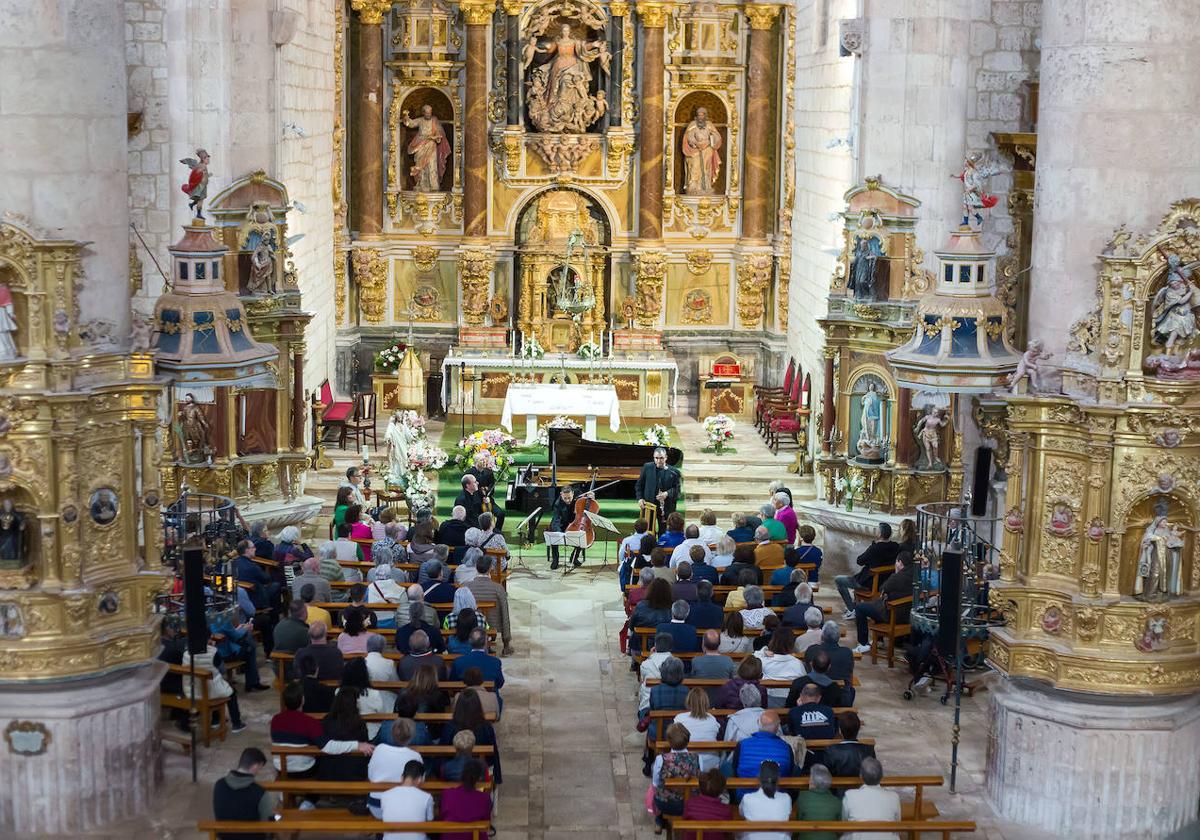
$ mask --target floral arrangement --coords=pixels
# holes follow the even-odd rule
[[[706,434],[714,451],[720,453],[728,441],[732,440],[734,436],[733,432],[734,424],[733,420],[723,413],[706,418],[703,425]]]
[[[594,342],[583,342],[577,350],[577,356],[581,359],[587,361],[592,361],[602,358],[603,354],[601,346]]]
[[[459,441],[454,461],[456,467],[464,471],[473,466],[477,454],[486,455],[486,465],[496,473],[497,481],[505,477],[512,462],[512,457],[517,447],[516,439],[498,428],[471,433]]]
[[[539,427],[537,435],[537,440],[540,445],[547,446],[549,442],[549,430],[555,428],[580,429],[580,424],[572,419],[563,415],[558,415],[551,420]]]
[[[854,471],[845,476],[838,476],[835,480],[834,485],[836,490],[843,495],[847,512],[852,512],[855,499],[861,496],[865,487],[865,480],[862,472]]]
[[[542,359],[545,355],[545,350],[540,344],[535,334],[528,334],[525,338],[520,351],[520,357],[524,359],[532,359],[537,360]]]
[[[416,471],[411,474],[404,492],[409,508],[414,514],[421,509],[433,509],[435,504],[435,497],[429,481],[424,472]]]
[[[397,341],[379,352],[376,356],[374,362],[375,370],[393,372],[398,370],[402,359],[407,349],[407,345],[401,341]]]
[[[654,424],[644,431],[642,438],[638,442],[639,445],[652,446],[668,446],[670,442],[670,430],[665,426],[661,424]]]

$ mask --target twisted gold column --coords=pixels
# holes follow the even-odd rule
[[[486,237],[488,230],[487,204],[488,130],[487,99],[488,93],[487,86],[488,24],[495,10],[495,3],[488,0],[464,0],[461,5],[466,23],[466,100],[465,109],[463,202],[464,234],[470,238]]]

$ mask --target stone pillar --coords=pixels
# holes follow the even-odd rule
[[[742,231],[744,240],[758,244],[764,243],[774,230],[771,220],[774,190],[770,163],[771,145],[778,133],[769,126],[760,125],[746,132],[744,157]],[[747,97],[747,124],[772,111],[772,98],[777,95],[773,57],[774,25],[780,11],[780,6],[764,3],[753,3],[746,6],[746,13],[750,26]]]
[[[461,5],[466,24],[466,86],[465,125],[469,127],[464,133],[464,169],[463,202],[464,234],[471,239],[487,237],[488,227],[487,198],[488,154],[488,121],[487,108],[488,86],[488,25],[495,8],[495,3],[488,0],[464,0]]]
[[[912,452],[914,440],[909,423],[911,412],[912,390],[901,387],[898,391],[896,423],[895,427],[897,431],[895,453],[895,462],[897,466],[911,466]]]
[[[1044,0],[1039,98],[1036,204],[1032,250],[1031,301],[1054,300],[1055,306],[1031,306],[1029,336],[1041,339],[1061,361],[1070,325],[1095,306],[1096,257],[1122,222],[1135,231],[1150,231],[1161,219],[1165,208],[1171,201],[1200,194],[1200,156],[1181,151],[1200,147],[1200,99],[1194,94],[1200,79],[1200,55],[1193,47],[1200,37],[1200,19],[1192,4],[1158,0],[1142,0],[1098,5],[1079,0]]]
[[[629,11],[629,3],[622,0],[616,0],[610,3],[611,22],[609,47],[612,54],[612,72],[609,79],[607,122],[612,127],[622,126],[622,110],[623,106],[622,91],[625,54],[624,45],[624,29]]]
[[[1187,824],[1196,817],[1196,757],[1200,752],[1200,697],[1155,700],[1145,703],[1127,696],[1106,701],[1043,688],[1034,682],[1004,679],[992,690],[987,760],[987,794],[1002,818],[1037,826],[1054,836],[1100,838],[1163,838]]]
[[[291,429],[290,446],[293,450],[301,450],[305,449],[304,433],[306,410],[304,395],[304,364],[305,348],[303,342],[299,341],[294,344],[292,386]]]
[[[357,34],[351,67],[352,89],[355,93],[352,103],[353,166],[350,228],[360,238],[374,238],[382,234],[384,203],[384,111],[383,21],[391,6],[391,0],[351,0],[351,8],[358,13],[351,34]]]
[[[643,31],[641,123],[640,130],[640,175],[638,236],[645,241],[659,241],[662,237],[664,174],[663,165],[664,143],[664,31],[671,4],[659,2],[644,2],[637,5]]]
[[[506,109],[507,125],[511,128],[522,126],[521,103],[521,50],[519,16],[521,9],[521,0],[505,0],[503,6],[506,16],[507,31],[506,35],[507,47],[507,105]]]
[[[821,450],[824,455],[828,456],[833,454],[830,438],[835,425],[836,413],[834,394],[834,382],[835,370],[834,363],[837,353],[836,349],[827,347],[824,352],[824,374],[822,410],[823,420],[821,432]]]

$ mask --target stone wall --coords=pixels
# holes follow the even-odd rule
[[[128,226],[126,157],[123,151],[126,133],[126,81],[124,55],[124,7],[120,4],[73,0],[0,0],[0,136],[4,152],[0,157],[0,210],[22,214],[53,236],[93,242],[84,251],[82,267],[86,275],[79,300],[82,321],[97,319],[112,322],[114,336],[128,334]]]

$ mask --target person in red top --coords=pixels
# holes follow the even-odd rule
[[[477,789],[479,783],[485,777],[486,767],[482,761],[474,759],[466,763],[462,771],[460,786],[443,791],[441,798],[440,811],[442,820],[450,822],[474,822],[490,820],[492,808],[491,795]],[[440,835],[445,840],[472,840],[471,832],[447,832]]]
[[[701,774],[698,783],[699,793],[688,798],[685,804],[681,820],[729,820],[734,818],[731,806],[720,799],[726,788],[726,780],[720,770],[713,768]],[[680,832],[681,840],[729,840],[729,833],[710,831]]]
[[[321,722],[303,711],[304,701],[304,690],[299,682],[291,682],[285,687],[282,697],[285,710],[271,717],[270,732],[272,744],[278,746],[318,746],[324,753],[334,755],[359,751],[369,756],[374,746],[367,742],[331,740],[325,735]],[[312,776],[315,771],[315,759],[310,756],[289,756],[287,764],[289,777],[304,778]],[[280,759],[277,755],[275,762],[276,769],[280,769]]]

